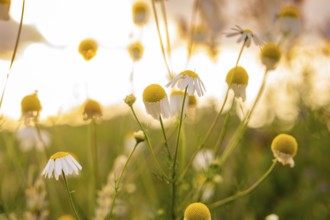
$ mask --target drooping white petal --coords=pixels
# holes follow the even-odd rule
[[[62,174],[62,158],[59,158],[55,160],[55,166],[54,175],[56,180],[58,180],[60,175]]]

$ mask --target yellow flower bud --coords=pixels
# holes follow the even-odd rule
[[[272,142],[271,147],[274,157],[281,163],[284,165],[289,164],[291,168],[292,167],[294,166],[294,162],[293,157],[297,154],[298,146],[296,139],[292,136],[287,134],[280,134],[274,138]]]
[[[124,101],[128,106],[132,106],[135,102],[136,100],[136,96],[135,98],[134,94],[129,94],[131,95],[127,95],[124,100]]]
[[[96,101],[91,99],[88,99],[84,104],[83,116],[84,120],[93,119],[97,119],[102,116],[102,112],[100,104]]]
[[[130,56],[131,57],[133,61],[137,61],[141,59],[143,55],[144,49],[143,45],[139,42],[136,42],[129,45],[128,49]]]
[[[144,89],[143,96],[143,101],[146,102],[152,103],[153,102],[159,102],[164,98],[166,97],[166,93],[164,89],[160,85],[156,84],[152,84],[148,86]]]
[[[79,48],[78,49],[79,53],[83,56],[83,58],[87,61],[91,60],[96,54],[98,49],[98,45],[96,41],[92,39],[85,39],[79,44]]]
[[[211,215],[209,210],[207,206],[202,203],[198,202],[196,202],[191,204],[185,209],[184,216],[184,220],[211,220]]]
[[[278,45],[274,43],[269,43],[264,45],[261,51],[261,59],[262,63],[266,66],[266,68],[270,70],[275,69],[281,58],[282,53]]]

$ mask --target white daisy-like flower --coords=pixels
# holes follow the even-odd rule
[[[66,176],[71,175],[78,175],[80,170],[82,169],[82,167],[77,161],[74,157],[67,152],[58,152],[54,154],[53,154],[49,160],[41,174],[43,176],[50,178],[53,176],[53,171],[54,173],[55,179],[58,180],[60,175],[62,174],[62,171]]]
[[[10,9],[11,1],[9,0],[1,0],[0,3],[0,20],[5,20],[5,21],[10,19]]]
[[[246,88],[248,84],[248,81],[249,77],[246,70],[242,67],[240,66],[238,66],[233,68],[227,73],[226,80],[226,81],[228,85],[233,91],[236,98],[242,98],[243,101],[247,100],[246,99]]]
[[[240,36],[237,41],[237,43],[239,43],[243,41],[245,41],[245,45],[246,47],[250,47],[252,41],[252,39],[256,46],[262,46],[263,43],[261,39],[249,29],[243,29],[239,26],[237,25],[233,28],[231,28],[232,32],[225,33],[225,36],[228,37]]]
[[[267,215],[265,218],[265,220],[279,220],[279,219],[278,215],[274,214],[269,214],[271,215]]]
[[[206,91],[205,87],[203,83],[199,77],[198,74],[190,70],[185,70],[173,78],[170,82],[166,84],[166,87],[172,87],[177,86],[179,89],[184,90],[185,90],[188,85],[188,89],[187,91],[189,95],[194,95],[195,91],[199,97],[204,95],[205,90]]]
[[[292,136],[287,134],[280,134],[274,138],[272,142],[271,147],[273,154],[277,161],[284,165],[289,165],[290,167],[294,167],[294,162],[293,157],[297,154],[298,146],[296,139]]]
[[[193,161],[193,168],[198,171],[207,170],[208,168],[211,164],[214,159],[214,155],[212,151],[208,149],[206,149],[199,151],[196,155],[196,156]]]
[[[181,90],[174,90],[171,92],[170,99],[171,111],[173,116],[175,116],[179,115],[182,109],[182,107],[184,96],[184,92]],[[185,100],[183,112],[186,113],[189,101],[189,97],[187,96]]]
[[[165,118],[169,118],[170,116],[171,111],[170,106],[167,95],[163,87],[157,84],[151,84],[144,89],[143,94],[143,100],[147,113],[151,115],[154,119],[158,120],[160,116],[164,117]]]
[[[295,36],[299,34],[301,27],[301,19],[300,21],[301,16],[299,11],[296,6],[289,5],[291,6],[285,6],[280,9],[277,15],[276,20],[276,24],[279,31],[285,35],[290,35]]]

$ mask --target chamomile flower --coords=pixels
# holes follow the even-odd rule
[[[66,176],[71,175],[78,175],[80,170],[82,169],[82,167],[72,155],[67,152],[58,152],[54,154],[53,154],[46,165],[41,175],[50,178],[53,176],[53,171],[54,173],[55,179],[58,180],[60,175],[62,174],[62,171]]]
[[[10,12],[11,0],[0,0],[0,20],[9,20],[10,16],[9,17]]]
[[[129,45],[128,50],[130,56],[133,61],[138,61],[142,58],[144,50],[144,48],[142,44],[140,44],[142,43],[138,41],[136,42],[135,42]]]
[[[274,214],[270,214],[266,216],[265,219],[266,220],[279,220],[279,219],[278,215]]]
[[[211,215],[208,207],[204,204],[199,202],[194,202],[196,203],[192,203],[185,209],[184,216],[184,220],[211,220]]]
[[[28,95],[22,98],[21,105],[22,118],[24,119],[24,123],[27,125],[30,125],[32,121],[34,123],[38,121],[40,112],[42,108],[40,101],[36,92],[35,93]]]
[[[282,53],[278,45],[274,43],[266,43],[261,50],[261,59],[262,63],[266,66],[267,69],[271,70],[275,69],[281,59]]]
[[[124,101],[128,106],[132,107],[136,100],[136,98],[134,94],[129,94],[131,95],[127,95],[124,100]]]
[[[166,84],[166,87],[172,87],[177,86],[179,89],[184,90],[185,90],[188,85],[188,89],[187,91],[189,95],[194,95],[195,91],[199,97],[204,95],[205,89],[205,87],[198,74],[193,71],[189,70],[185,70],[173,78],[170,82]]]
[[[83,118],[84,120],[93,119],[98,119],[102,116],[102,112],[101,105],[96,101],[92,99],[87,99],[84,104],[83,114]]]
[[[142,1],[137,1],[137,2],[133,4],[132,9],[132,15],[133,21],[136,25],[141,26],[142,26],[147,23],[147,22],[149,15],[149,10],[147,4]]]
[[[167,95],[163,87],[157,84],[151,84],[144,89],[143,94],[143,100],[147,113],[151,115],[154,119],[158,120],[161,115],[165,118],[169,118],[170,116],[171,111],[170,106]]]
[[[228,85],[234,92],[235,97],[238,98],[242,98],[243,101],[247,100],[246,99],[246,88],[248,84],[249,77],[246,70],[242,67],[240,66],[238,66],[233,68],[227,73],[226,80],[226,81]]]
[[[170,95],[170,103],[172,115],[175,115],[178,116],[182,109],[182,105],[184,97],[184,92],[181,90],[173,90]],[[189,101],[188,95],[185,100],[184,107],[183,111],[186,112]]]
[[[91,60],[97,53],[98,47],[98,45],[96,41],[92,39],[86,39],[80,42],[78,50],[82,57],[87,61]]]
[[[272,142],[271,147],[274,157],[276,158],[278,162],[282,163],[283,165],[287,165],[287,163],[290,167],[294,167],[294,162],[293,157],[297,154],[298,146],[296,139],[292,136],[287,134],[280,134],[274,138]]]
[[[232,32],[225,33],[225,36],[228,37],[240,36],[237,41],[237,43],[239,43],[243,41],[245,41],[245,45],[246,47],[250,47],[252,41],[252,39],[255,44],[255,45],[260,46],[262,45],[262,42],[260,38],[249,29],[243,29],[239,26],[237,25],[233,28],[231,28]]]
[[[301,16],[299,11],[295,6],[291,5],[287,6],[285,6],[280,9],[277,15],[276,20],[278,30],[286,36],[290,34],[291,35],[296,36],[300,31],[300,18]]]

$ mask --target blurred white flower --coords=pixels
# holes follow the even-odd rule
[[[47,131],[41,130],[40,131],[40,138],[36,129],[37,128],[31,127],[24,127],[20,129],[19,129],[17,133],[16,132],[16,137],[20,144],[21,150],[24,151],[30,151],[34,146],[37,150],[42,151],[44,147],[48,147],[51,141],[50,135]]]
[[[239,26],[237,25],[233,28],[231,28],[232,32],[225,33],[225,36],[228,37],[240,36],[237,41],[237,43],[239,43],[243,41],[246,41],[245,44],[246,47],[249,47],[251,45],[252,39],[256,46],[262,46],[263,43],[261,39],[249,29],[243,29]]]
[[[203,170],[209,169],[208,168],[210,164],[211,164],[214,159],[214,155],[212,151],[207,149],[205,149],[200,151],[199,151],[194,159],[193,164],[193,168],[198,171]]]
[[[279,220],[279,217],[275,214],[269,214],[271,215],[267,215],[265,218],[265,220]]]
[[[173,90],[170,95],[170,100],[171,112],[173,116],[175,116],[179,115],[182,109],[183,100],[184,96],[184,92],[180,90]],[[189,97],[187,96],[185,100],[184,107],[184,114],[187,110],[187,109],[189,101]]]

